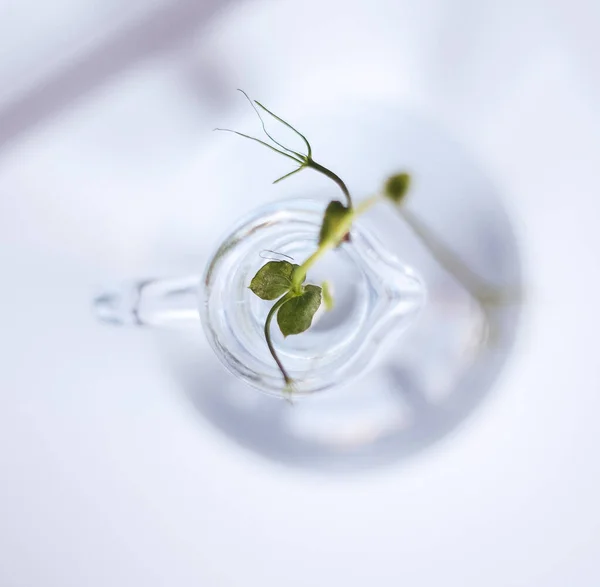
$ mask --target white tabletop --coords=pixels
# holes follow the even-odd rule
[[[495,587],[594,587],[600,584],[600,470],[599,447],[600,379],[597,338],[600,314],[598,167],[600,147],[599,5],[589,2],[343,1],[135,2],[124,13],[121,2],[61,0],[50,12],[45,2],[29,0],[0,7],[0,326],[0,584],[10,586],[132,586],[341,585]],[[202,269],[208,248],[227,227],[231,206],[217,196],[246,181],[254,192],[278,171],[253,165],[266,160],[239,147],[229,175],[221,166],[222,138],[208,132],[217,124],[246,120],[234,89],[239,86],[309,125],[317,113],[347,99],[410,104],[460,138],[500,186],[518,235],[529,297],[515,349],[492,393],[450,435],[408,460],[355,473],[336,474],[272,460],[235,441],[196,410],[167,366],[162,338],[150,331],[113,329],[95,323],[89,303],[100,284],[129,277]],[[265,202],[280,193],[267,190]]]

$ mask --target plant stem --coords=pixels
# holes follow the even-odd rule
[[[292,291],[296,290],[302,283],[306,277],[308,270],[323,256],[331,249],[335,247],[333,242],[328,242],[319,246],[319,248],[309,257],[305,260],[299,268],[297,268],[292,277]]]
[[[381,196],[374,196],[361,202],[356,209],[350,208],[350,212],[334,233],[331,238],[320,244],[315,252],[308,257],[293,273],[290,291],[279,299],[271,308],[266,319],[264,329],[265,338],[270,352],[284,378],[285,383],[288,387],[293,384],[293,380],[290,376],[279,358],[273,345],[270,331],[272,319],[284,303],[297,295],[301,295],[302,285],[310,268],[329,251],[337,247],[343,240],[350,230],[354,219],[364,213],[381,200]],[[338,177],[328,170],[322,168],[328,177]],[[347,190],[341,179],[337,178],[341,184]]]
[[[335,173],[319,164],[310,158],[307,158],[305,165],[312,168],[317,171],[323,174],[335,182],[340,188],[346,197],[348,208],[352,209],[353,205],[351,196],[348,189],[346,185],[340,177]]]
[[[342,241],[344,237],[350,230],[353,222],[358,216],[362,215],[381,200],[381,196],[377,195],[369,198],[359,203],[348,216],[346,222],[343,223],[334,238],[322,243],[314,253],[304,261],[300,267],[295,271],[292,280],[292,290],[296,290],[305,279],[308,271],[314,264],[330,250],[335,248]]]
[[[300,164],[303,164],[303,159],[298,158],[276,148],[262,140],[256,138],[240,132],[234,130],[223,128],[215,128],[214,131],[227,132],[232,133],[247,139],[251,140],[260,144],[268,148],[273,151],[291,159]]]
[[[354,211],[354,216],[355,218],[363,214],[379,202],[383,200],[383,196],[379,195],[372,196],[358,203]]]
[[[286,385],[290,385],[293,383],[293,379],[289,375],[278,356],[272,342],[270,330],[272,319],[281,306],[294,295],[289,293],[280,298],[271,308],[266,318],[264,330],[265,338],[270,352],[284,378]]]

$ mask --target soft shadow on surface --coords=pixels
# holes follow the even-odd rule
[[[356,380],[290,404],[267,396],[248,387],[223,370],[200,332],[185,335],[174,333],[163,341],[169,369],[202,417],[242,447],[271,460],[292,466],[327,472],[355,471],[399,462],[446,438],[462,424],[489,394],[512,351],[521,309],[519,302],[488,311],[489,343],[481,345],[485,323],[479,308],[456,281],[439,266],[398,215],[381,205],[366,218],[388,251],[418,271],[428,287],[428,301],[415,323],[387,350],[379,366]],[[404,160],[418,179],[408,207],[485,282],[503,290],[522,291],[521,263],[515,234],[497,189],[475,157],[440,126],[417,113],[394,106],[360,104],[339,112],[339,121],[329,117],[330,128],[345,127],[348,118],[354,119],[354,130],[364,144],[375,145],[367,154],[370,158],[363,162],[365,171],[382,178]],[[347,153],[346,167],[350,168],[358,149]],[[372,184],[372,179],[358,176],[356,183]]]
[[[79,56],[63,69],[36,85],[25,95],[20,96],[0,110],[0,149],[4,148],[7,144],[45,121],[55,117],[82,98],[107,82],[120,73],[134,66],[143,60],[178,47],[195,35],[216,13],[233,3],[238,3],[243,0],[175,0],[115,32],[90,51]],[[208,83],[214,82],[214,72],[212,68],[208,73]],[[196,71],[194,80],[197,84],[199,77]]]
[[[205,352],[205,343],[194,335],[194,339],[174,334],[162,340],[161,345],[169,369],[194,407],[204,419],[239,446],[267,459],[290,466],[330,473],[352,472],[400,462],[415,455],[446,437],[460,425],[487,396],[511,351],[519,310],[512,308],[495,317],[495,326],[504,333],[502,342],[494,348],[481,353],[453,390],[442,400],[431,399],[410,366],[390,365],[384,370],[384,379],[373,380],[368,374],[357,384],[291,403],[267,396],[240,383],[215,361],[205,362],[199,359]]]

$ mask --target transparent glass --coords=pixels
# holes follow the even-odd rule
[[[301,394],[324,390],[358,375],[373,361],[384,342],[400,335],[416,318],[425,301],[424,285],[414,272],[386,250],[372,234],[358,222],[352,232],[352,240],[331,253],[308,274],[307,283],[329,282],[335,301],[333,309],[328,312],[321,307],[314,318],[312,328],[301,334],[284,338],[274,322],[272,326],[273,342],[278,354],[295,382],[294,393]],[[265,341],[264,326],[267,314],[274,302],[261,300],[248,289],[250,281],[267,258],[291,258],[299,265],[316,250],[325,205],[323,201],[299,199],[279,202],[260,208],[237,225],[216,252],[206,270],[201,289],[201,316],[205,332],[218,357],[231,372],[262,391],[279,394],[283,391],[282,375],[269,352]]]
[[[415,219],[485,283],[501,291],[522,291],[521,263],[517,240],[497,186],[473,155],[436,123],[395,105],[335,103],[334,109],[310,114],[315,140],[324,152],[341,152],[334,169],[343,169],[358,203],[404,161],[415,182],[402,214],[389,205],[378,205],[359,219],[353,228],[352,241],[324,257],[309,275],[310,282],[332,281],[336,306],[331,313],[320,312],[309,332],[283,340],[273,325],[275,345],[299,383],[293,406],[279,399],[283,381],[269,353],[261,330],[269,305],[246,290],[252,275],[267,259],[286,253],[299,262],[314,250],[317,228],[327,201],[340,196],[334,186],[308,171],[300,178],[281,183],[273,192],[247,186],[247,175],[265,165],[258,152],[236,141],[225,142],[197,172],[197,184],[219,191],[221,205],[207,216],[200,207],[188,213],[199,218],[194,227],[211,224],[227,228],[237,209],[252,210],[221,238],[209,237],[217,252],[206,251],[204,241],[191,246],[203,257],[201,268],[177,279],[144,279],[102,293],[95,301],[96,314],[105,322],[157,327],[158,359],[203,418],[241,447],[279,462],[330,471],[376,465],[404,458],[442,438],[464,421],[489,393],[513,348],[521,309],[519,302],[483,308],[426,247],[413,228]],[[346,136],[349,128],[362,141],[347,151],[337,137]],[[249,168],[231,173],[231,161],[242,162]]]
[[[325,204],[319,200],[295,199],[279,201],[259,208],[236,224],[211,258],[202,277],[193,276],[166,280],[143,280],[114,292],[103,293],[95,301],[96,314],[103,320],[115,324],[174,327],[197,323],[200,318],[206,336],[217,356],[229,371],[249,384],[267,393],[280,396],[285,392],[282,375],[268,350],[264,333],[265,318],[274,302],[262,300],[252,293],[248,286],[252,278],[267,259],[291,258],[299,264],[316,250]],[[315,315],[311,329],[301,334],[284,338],[274,321],[271,330],[276,351],[294,380],[294,395],[303,395],[333,387],[357,376],[376,360],[379,352],[412,324],[425,304],[425,285],[413,270],[387,251],[374,235],[358,221],[353,228],[351,241],[340,246],[308,273],[306,282],[320,284],[327,279],[334,299],[334,307],[328,312],[322,306]]]

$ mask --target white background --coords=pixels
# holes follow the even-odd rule
[[[600,369],[597,340],[600,313],[598,167],[600,148],[599,4],[592,2],[455,1],[287,2],[248,1],[213,4],[180,0],[174,3],[86,1],[5,0],[0,6],[0,578],[1,586],[260,585],[498,586],[594,587],[600,584],[600,461],[599,457]],[[417,105],[466,142],[501,185],[520,239],[530,299],[515,351],[494,392],[454,435],[405,463],[360,474],[337,476],[273,464],[236,445],[201,419],[164,369],[151,333],[108,329],[94,323],[89,302],[99,283],[183,266],[226,228],[227,203],[201,191],[197,163],[211,158],[211,127],[237,113],[231,97],[240,85],[280,111],[297,96],[314,105],[348,95],[371,98],[383,95]],[[258,172],[248,180],[258,185],[265,179]]]

